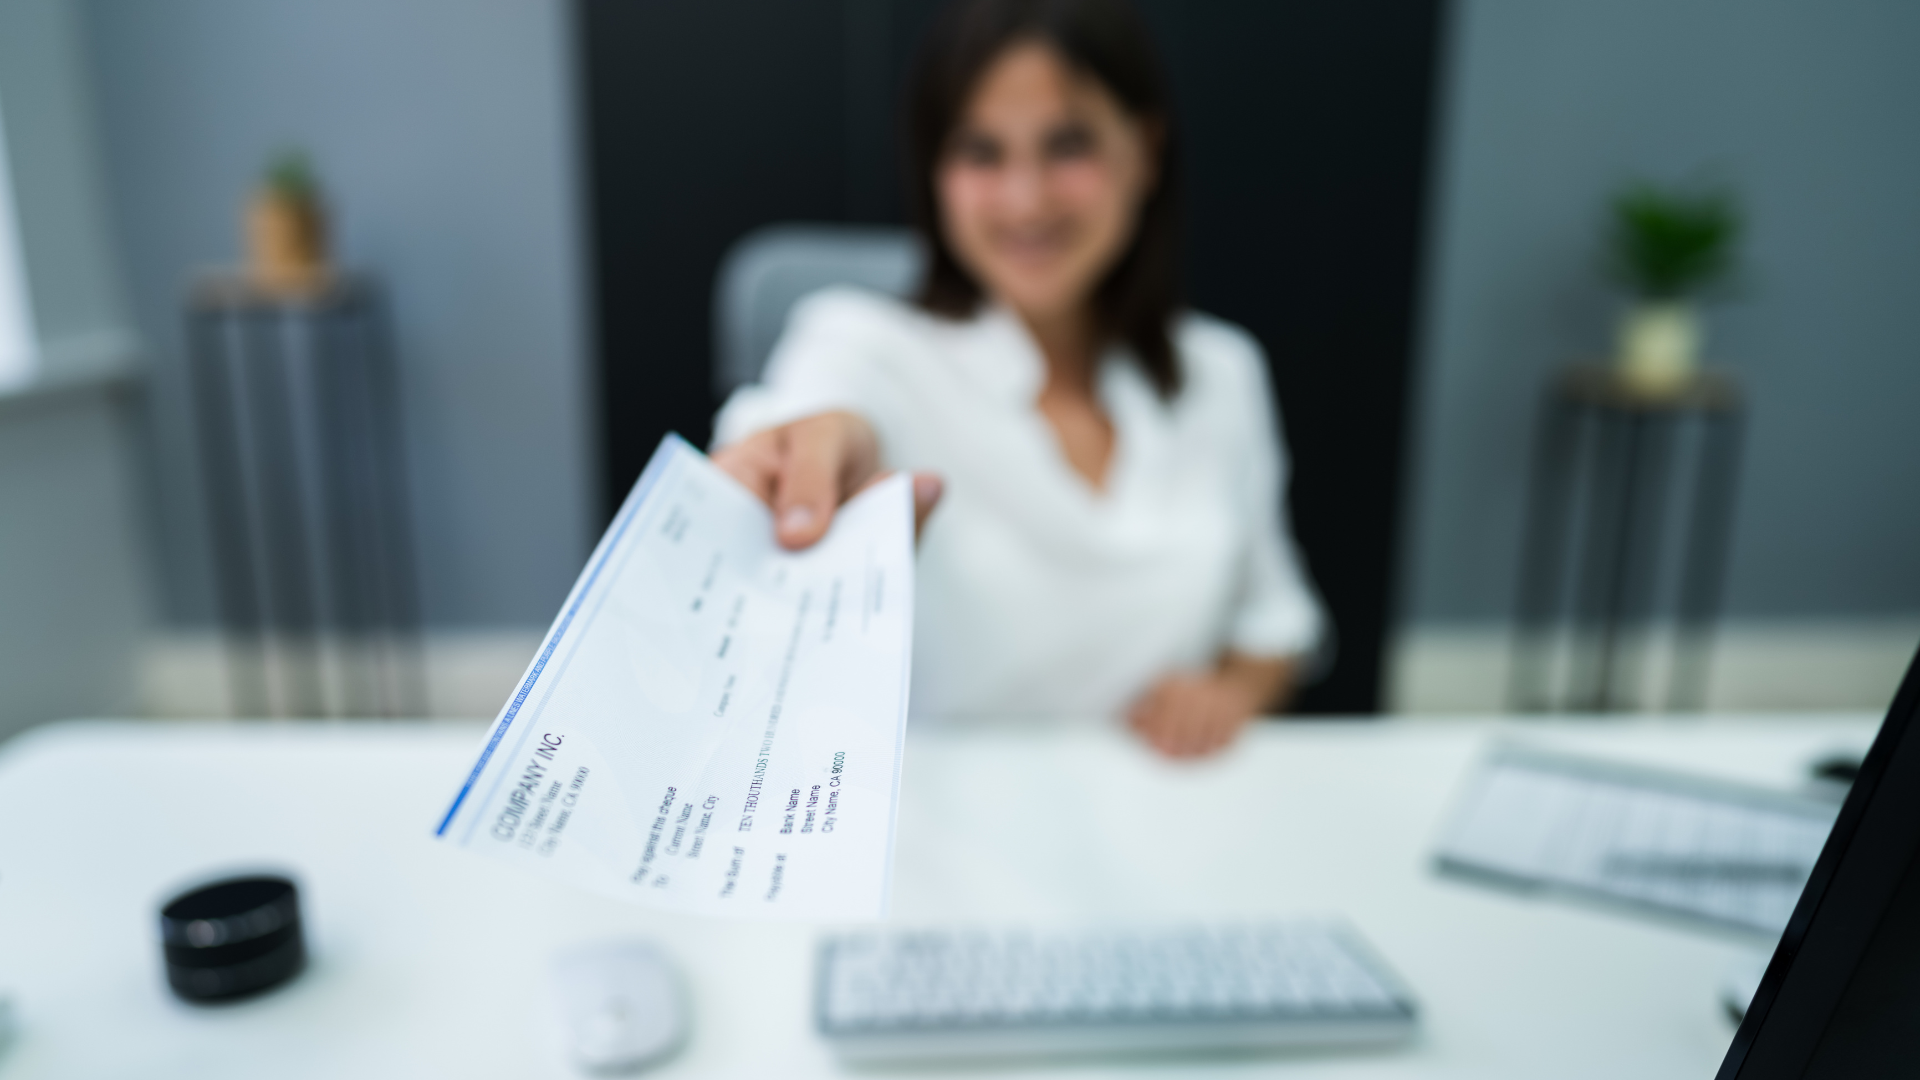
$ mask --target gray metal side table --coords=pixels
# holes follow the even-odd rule
[[[215,275],[198,282],[187,303],[189,360],[234,710],[250,716],[418,716],[426,711],[405,473],[400,440],[398,387],[378,292],[364,279],[341,275],[298,297],[264,291],[241,276]]]
[[[1654,705],[1652,687],[1665,681],[1667,710],[1692,710],[1704,706],[1709,650],[1724,574],[1745,415],[1742,393],[1730,375],[1707,370],[1660,394],[1637,389],[1607,366],[1569,368],[1549,387],[1540,414],[1521,573],[1510,705],[1518,711],[1616,711]],[[1661,674],[1649,661],[1665,661],[1665,679]]]

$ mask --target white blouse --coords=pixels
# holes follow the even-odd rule
[[[1205,669],[1228,647],[1253,656],[1292,656],[1313,649],[1322,633],[1322,611],[1302,571],[1284,519],[1285,462],[1259,345],[1237,326],[1196,314],[1181,315],[1172,337],[1183,371],[1183,388],[1170,402],[1161,399],[1140,369],[1116,349],[1101,362],[1096,390],[1117,436],[1104,492],[1094,488],[1070,466],[1035,402],[1044,382],[1044,359],[1022,324],[1004,308],[990,306],[969,321],[944,320],[897,300],[847,287],[813,293],[796,306],[760,384],[738,389],[717,417],[715,446],[827,409],[847,409],[872,422],[886,467],[939,473],[946,492],[921,536],[910,712],[918,717],[1039,715],[1093,717],[1118,715],[1159,677],[1178,669]]]

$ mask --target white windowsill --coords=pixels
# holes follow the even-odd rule
[[[77,394],[120,390],[138,380],[142,373],[136,340],[124,331],[106,330],[73,335],[43,344],[39,367],[26,381],[0,387],[0,414]]]

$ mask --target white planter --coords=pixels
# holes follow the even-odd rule
[[[1687,384],[1697,372],[1701,331],[1697,312],[1693,305],[1683,301],[1641,301],[1624,313],[1619,327],[1617,364],[1624,379],[1635,388],[1648,393],[1670,392]]]

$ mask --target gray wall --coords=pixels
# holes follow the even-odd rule
[[[134,499],[127,422],[132,404],[124,368],[131,345],[105,215],[78,20],[69,0],[6,0],[0,3],[0,109],[5,112],[9,162],[42,364],[37,382],[0,393],[0,691],[0,738],[33,723],[67,716],[128,713],[136,704],[136,656],[150,613]]]
[[[1744,295],[1710,310],[1708,357],[1736,371],[1751,389],[1751,428],[1729,577],[1728,612],[1735,617],[1803,618],[1920,612],[1920,235],[1920,6],[1855,0],[1818,4],[1769,0],[1461,0],[1456,9],[1435,196],[1404,608],[1413,623],[1502,619],[1511,611],[1534,402],[1554,366],[1606,350],[1618,302],[1598,273],[1602,206],[1612,190],[1631,177],[1725,176],[1743,191],[1752,221]]]
[[[404,386],[407,446],[424,615],[433,626],[540,624],[551,618],[587,551],[593,522],[591,440],[584,426],[587,373],[583,273],[578,249],[568,7],[560,0],[86,0],[83,13],[118,240],[136,322],[152,353],[151,461],[166,615],[178,623],[210,619],[212,598],[182,366],[178,303],[193,272],[237,258],[239,207],[267,158],[286,146],[308,150],[332,200],[341,262],[376,274],[389,292]]]
[[[1628,177],[1674,178],[1709,169],[1741,186],[1753,215],[1746,294],[1711,311],[1711,354],[1748,380],[1754,408],[1728,598],[1735,616],[1807,617],[1920,611],[1919,425],[1908,420],[1920,383],[1920,127],[1910,116],[1920,96],[1920,7],[1857,1],[1819,6],[1767,0],[1736,6],[1693,0],[1463,0],[1457,5],[1439,157],[1406,556],[1404,611],[1414,623],[1502,619],[1510,609],[1534,402],[1548,371],[1607,348],[1617,301],[1598,275],[1598,236],[1605,197]],[[561,0],[167,0],[86,0],[84,11],[121,251],[136,319],[156,358],[154,427],[169,613],[202,620],[210,603],[179,368],[175,305],[190,269],[233,258],[238,201],[265,156],[288,143],[310,148],[339,205],[345,259],[386,279],[398,313],[427,616],[438,625],[537,623],[549,617],[589,544],[593,510],[585,338],[565,7]]]
[[[136,707],[136,653],[148,619],[127,445],[126,396],[116,388],[92,385],[0,398],[0,689],[0,739],[32,723],[72,716],[124,715]]]
[[[102,185],[80,29],[70,0],[8,0],[0,5],[0,110],[4,110],[11,171],[36,327],[45,344],[57,354],[73,349],[78,341],[117,337],[125,348],[125,309],[104,216]]]

